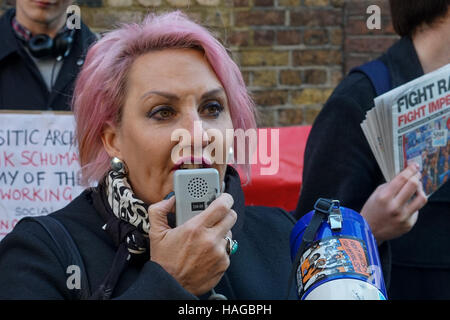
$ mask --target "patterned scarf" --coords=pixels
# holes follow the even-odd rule
[[[149,222],[148,211],[149,206],[135,196],[127,179],[125,171],[123,169],[118,172],[111,170],[106,177],[105,184],[106,182],[106,191],[108,203],[113,212],[116,217],[129,223],[136,227],[141,233],[148,235],[150,226]]]
[[[129,261],[146,261],[150,258],[148,233],[150,228],[149,219],[147,210],[149,206],[135,196],[128,182],[125,171],[116,171],[110,170],[98,187],[93,189],[93,203],[99,213],[105,222],[103,228],[111,238],[116,246],[128,249],[123,251]]]
[[[93,203],[98,212],[106,223],[103,228],[111,238],[118,249],[114,258],[111,268],[100,285],[94,292],[90,298],[92,300],[106,300],[111,298],[115,287],[121,275],[130,263],[142,264],[150,259],[150,251],[148,234],[150,227],[148,214],[147,210],[149,206],[135,196],[127,179],[125,171],[116,171],[110,170],[98,187],[93,189]]]

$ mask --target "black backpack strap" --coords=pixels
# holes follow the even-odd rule
[[[32,221],[40,224],[43,229],[47,232],[55,244],[58,251],[58,258],[61,261],[62,265],[66,267],[66,271],[69,271],[67,267],[74,265],[80,268],[81,284],[79,289],[69,289],[74,299],[88,299],[90,296],[90,290],[86,270],[81,256],[79,250],[70,234],[63,224],[56,219],[50,216],[40,216],[38,217],[26,217],[20,220],[20,222],[27,221]]]
[[[316,202],[314,206],[315,211],[310,221],[303,234],[302,241],[299,246],[296,256],[293,262],[292,268],[289,276],[288,289],[286,296],[286,300],[287,300],[291,291],[292,287],[300,262],[302,255],[307,247],[313,242],[317,232],[324,221],[330,221],[330,217],[331,215],[333,220],[333,214],[336,207],[339,207],[339,201],[329,199],[319,198]],[[339,218],[337,218],[338,223]]]

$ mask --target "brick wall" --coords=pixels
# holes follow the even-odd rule
[[[344,71],[347,72],[353,67],[361,64],[367,61],[378,57],[396,41],[399,37],[396,35],[392,26],[389,5],[388,1],[384,0],[372,0],[370,1],[352,0],[345,6],[344,13],[344,27],[345,39],[344,50],[345,54]],[[381,29],[369,30],[366,26],[366,20],[369,15],[365,14],[367,7],[372,4],[378,5],[381,10]]]
[[[197,21],[209,27],[231,50],[233,56],[240,66],[247,84],[257,104],[260,115],[258,122],[261,127],[272,126],[285,126],[312,123],[332,91],[349,69],[379,55],[397,39],[390,22],[388,0],[189,0],[79,0],[82,18],[86,24],[95,31],[103,32],[122,22],[140,21],[147,12],[157,12],[180,9]],[[366,26],[367,17],[366,8],[373,3],[381,8],[382,22],[380,30],[369,30]],[[3,0],[0,12],[6,8],[5,4],[11,0]]]

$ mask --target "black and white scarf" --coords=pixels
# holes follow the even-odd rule
[[[105,180],[106,188],[106,194],[109,206],[116,217],[129,223],[136,227],[141,232],[144,234],[148,234],[150,226],[148,214],[148,209],[149,205],[145,204],[142,200],[138,199],[134,194],[129,183],[124,170],[116,171],[111,170],[107,175]]]
[[[150,227],[148,212],[149,205],[136,197],[133,192],[129,183],[125,172],[110,170],[99,184],[97,188],[93,189],[93,205],[106,223],[103,227],[118,248],[111,268],[101,284],[93,294],[90,299],[95,300],[106,300],[111,298],[115,287],[122,273],[130,263],[139,263],[141,264],[150,259],[150,251],[148,234]]]

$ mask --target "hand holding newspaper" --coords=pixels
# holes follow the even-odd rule
[[[419,165],[422,176],[422,181],[424,192],[428,196],[436,190],[450,178],[450,133],[450,63],[439,69],[418,78],[375,98],[375,107],[368,111],[365,120],[361,123],[361,127],[367,139],[386,181],[390,181],[412,161]]]

